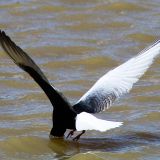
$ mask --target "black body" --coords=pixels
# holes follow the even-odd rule
[[[31,75],[34,79],[40,86],[46,94],[50,101],[53,106],[53,113],[52,115],[53,127],[51,130],[50,135],[57,137],[63,137],[66,130],[66,129],[70,129],[75,130],[75,118],[77,114],[72,109],[70,105],[64,97],[52,87],[52,86],[42,79],[40,75],[31,68],[30,67],[22,66],[21,64],[21,68],[22,68]]]

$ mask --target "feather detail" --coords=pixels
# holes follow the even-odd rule
[[[134,83],[136,83],[139,79],[147,70],[153,62],[153,61],[160,53],[160,41],[157,41],[156,43],[141,52],[136,56],[114,69],[110,71],[99,79],[92,87],[89,91],[84,94],[80,99],[73,107],[77,112],[78,113],[80,113],[84,111],[87,112],[92,113],[96,113],[105,110],[105,109],[110,107],[114,101],[131,90]]]

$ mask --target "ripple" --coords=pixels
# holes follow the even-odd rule
[[[72,55],[72,56],[77,55],[87,54],[88,53],[96,51],[94,50],[99,50],[95,47],[83,46],[74,46],[76,45],[72,46],[64,47],[58,46],[42,46],[41,48],[41,46],[37,48],[31,48],[30,47],[29,52],[33,52],[35,54],[33,55],[40,56],[40,57],[44,54],[46,56],[52,56],[53,60],[57,60],[57,57],[61,57],[61,58],[66,59],[66,57],[64,58],[65,54],[67,56]],[[73,57],[69,57],[68,60],[71,58]],[[64,54],[63,55],[63,56],[60,55]]]
[[[54,62],[48,62],[47,64],[43,65],[48,68],[62,68],[60,67],[64,68],[67,67],[67,68],[71,67],[75,67],[79,65],[80,65],[86,68],[86,70],[96,70],[94,69],[98,70],[99,68],[106,67],[106,68],[113,65],[115,63],[116,65],[116,62],[115,62],[111,59],[108,57],[101,57],[95,56],[97,57],[93,57],[82,59],[71,61],[71,60],[68,62],[64,61]]]
[[[0,0],[0,28],[5,30],[7,34],[31,56],[45,73],[51,82],[67,96],[72,103],[81,97],[94,83],[99,78],[109,70],[133,56],[142,49],[152,43],[159,38],[159,18],[160,8],[157,0],[147,1],[134,1],[126,0],[125,2],[117,1],[82,0],[78,1],[72,0],[52,0],[41,1],[35,0],[23,1],[9,0],[11,1]],[[81,138],[79,142],[73,142],[70,138],[69,140],[55,139],[52,142],[48,137],[52,124],[52,107],[49,101],[43,92],[39,87],[26,73],[21,70],[10,61],[3,51],[0,49],[0,141],[0,154],[3,159],[40,159],[88,159],[127,159],[151,159],[155,160],[159,159],[159,147],[160,143],[159,130],[159,122],[160,86],[159,81],[160,77],[159,64],[159,56],[152,66],[142,79],[134,86],[132,91],[114,104],[110,109],[95,116],[101,118],[116,121],[124,121],[124,126],[104,133],[93,131],[89,131]]]
[[[96,9],[97,10],[104,10],[119,11],[124,11],[135,12],[139,11],[138,12],[140,11],[143,12],[147,10],[146,8],[136,4],[127,2],[113,2],[115,3],[110,3],[97,6]]]
[[[1,9],[5,9],[16,8],[21,6],[21,4],[17,2],[18,3],[11,3],[13,2],[6,4],[1,4],[0,7]]]
[[[146,34],[139,33],[135,33],[133,34],[129,34],[127,37],[132,39],[136,41],[145,42],[152,42],[156,40],[157,40],[157,36]]]

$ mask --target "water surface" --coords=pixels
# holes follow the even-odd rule
[[[135,55],[145,47],[151,44],[156,40],[160,38],[160,5],[159,0],[133,0],[135,1],[127,0],[123,1],[117,0],[90,0],[86,1],[82,0],[78,1],[70,0],[48,0],[44,1],[32,0],[25,1],[7,0],[0,0],[0,28],[6,31],[18,45],[20,45],[36,62],[42,69],[53,85],[60,89],[73,105],[93,84],[96,80],[108,71]],[[160,82],[160,58],[157,59],[149,70],[134,87],[130,94],[127,95],[114,104],[112,108],[98,115],[100,117],[108,120],[121,121],[125,121],[122,127],[103,133],[93,131],[89,131],[82,137],[78,143],[71,140],[55,140],[51,141],[48,137],[52,124],[51,116],[52,112],[52,107],[45,95],[36,83],[25,73],[14,64],[0,48],[0,55],[1,59],[0,64],[0,155],[1,159],[9,160],[42,159],[48,160],[53,159],[85,159],[105,159],[114,160],[121,159],[126,160],[131,159],[158,160],[160,156]]]

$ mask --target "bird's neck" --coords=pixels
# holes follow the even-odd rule
[[[52,117],[53,123],[53,127],[50,133],[50,135],[57,137],[61,137],[65,135],[64,134],[67,128],[68,129],[76,129],[75,124],[77,122],[75,122],[77,114],[69,107],[65,106],[67,107],[62,107],[66,109],[60,110],[62,109],[54,109],[53,114],[53,119]]]

